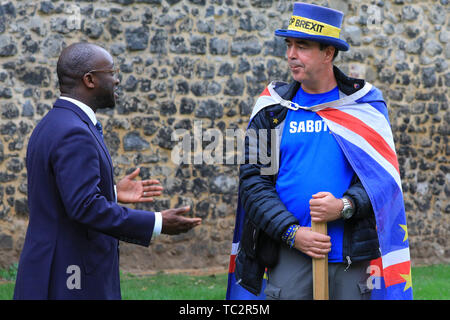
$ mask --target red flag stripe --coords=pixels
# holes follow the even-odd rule
[[[373,129],[363,122],[357,118],[339,110],[333,108],[329,108],[318,112],[317,113],[321,116],[342,126],[356,133],[366,140],[374,149],[384,157],[387,161],[393,165],[395,169],[399,172],[397,157],[395,153],[381,135],[380,135]]]
[[[268,87],[266,87],[264,91],[259,95],[261,96],[270,96],[270,93]]]
[[[385,285],[387,287],[400,283],[405,282],[407,281],[400,275],[406,275],[410,274],[411,267],[410,262],[411,261],[407,261],[405,262],[389,266],[383,270]]]
[[[236,255],[230,255],[229,271],[229,273],[234,273],[235,269],[235,261]]]
[[[378,267],[370,274],[373,275],[383,277],[383,272],[382,259],[380,256],[379,258],[372,260],[371,259],[370,265],[373,266]]]

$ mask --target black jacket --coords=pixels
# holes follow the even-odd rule
[[[239,249],[236,259],[235,275],[238,282],[249,291],[257,295],[260,291],[265,267],[272,267],[276,265],[278,256],[278,246],[285,245],[281,240],[281,236],[290,225],[298,223],[297,219],[289,212],[281,201],[275,188],[276,174],[270,175],[261,175],[261,169],[265,166],[259,162],[249,161],[252,146],[259,146],[258,142],[252,144],[248,138],[245,145],[245,164],[240,165],[240,195],[241,203],[246,213]],[[355,206],[354,216],[344,222],[343,255],[344,261],[349,264],[352,262],[373,259],[380,256],[378,239],[374,214],[370,200],[363,186],[355,174],[349,189],[343,194],[351,197]],[[274,156],[270,154],[273,129],[283,124],[288,109],[280,105],[274,105],[261,110],[251,121],[248,130],[267,129],[267,156]],[[348,78],[339,69],[335,67],[334,71],[339,90],[347,95],[351,95],[364,86],[364,80]],[[292,100],[300,85],[297,81],[289,84],[282,84],[275,89],[280,96],[286,100]]]

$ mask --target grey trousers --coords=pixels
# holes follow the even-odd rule
[[[266,286],[265,292],[267,300],[313,300],[312,259],[293,248],[291,249],[280,245],[279,262],[274,268],[267,269],[268,280]],[[370,275],[367,271],[370,261],[352,263],[348,269],[346,263],[328,263],[329,287],[329,300],[363,300],[370,299],[371,290],[367,286],[367,280]]]

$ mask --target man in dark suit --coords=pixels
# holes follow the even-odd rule
[[[148,246],[153,235],[158,233],[175,234],[187,231],[201,223],[201,219],[182,217],[182,213],[189,211],[189,207],[165,210],[160,213],[129,209],[118,205],[116,201],[127,202],[149,201],[149,196],[158,195],[160,188],[150,185],[156,183],[149,181],[145,183],[134,180],[139,170],[126,177],[117,184],[117,197],[115,191],[112,161],[102,136],[102,130],[95,116],[96,109],[115,107],[115,89],[119,83],[115,73],[113,57],[101,47],[88,43],[76,43],[64,49],[59,58],[57,68],[61,96],[38,124],[30,137],[27,153],[29,223],[23,250],[20,259],[14,295],[14,299],[120,299],[119,263],[118,240]]]

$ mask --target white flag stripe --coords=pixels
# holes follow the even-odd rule
[[[239,245],[240,242],[236,242],[238,243],[232,243],[232,246],[231,255],[236,255],[238,251]]]
[[[260,96],[257,100],[253,109],[250,117],[250,121],[259,111],[268,106],[278,104],[279,102],[274,99],[270,96]]]
[[[405,262],[410,261],[410,254],[409,247],[406,247],[406,248],[390,252],[382,257],[382,259],[383,269],[384,269],[392,265],[393,265]]]
[[[347,140],[348,141],[363,150],[378,163],[391,175],[396,182],[400,190],[402,190],[400,176],[396,168],[388,161],[374,148],[369,144],[366,140],[356,133],[328,119],[324,118],[327,124],[331,131]]]
[[[341,107],[335,108],[350,115],[360,120],[380,135],[393,151],[395,154],[395,146],[391,129],[389,124],[387,120],[382,113],[381,113],[369,104],[368,103],[360,104],[346,105]]]

